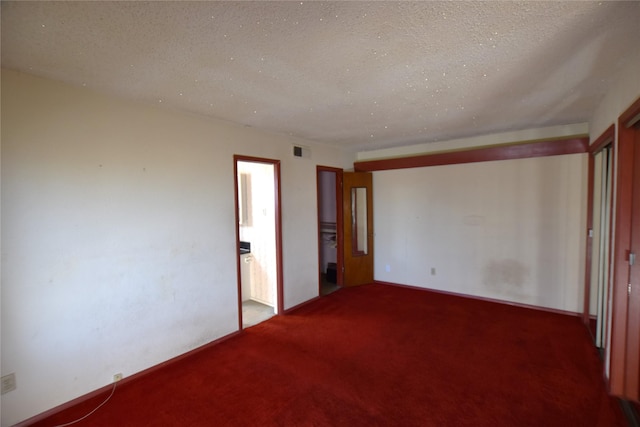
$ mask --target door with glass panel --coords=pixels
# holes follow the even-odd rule
[[[343,216],[344,238],[344,286],[355,286],[373,282],[373,232],[372,173],[346,172],[343,175]]]

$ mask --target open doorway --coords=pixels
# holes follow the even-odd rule
[[[602,354],[606,344],[609,293],[610,289],[610,256],[611,234],[611,219],[614,170],[614,148],[613,144],[615,131],[612,126],[598,145],[590,152],[591,194],[591,225],[589,229],[589,237],[591,246],[589,256],[590,262],[589,293],[588,297],[589,303],[585,311],[588,315],[588,322],[595,344],[600,350]]]
[[[317,189],[318,211],[319,295],[328,295],[341,287],[343,283],[343,268],[342,197],[342,169],[321,166],[317,166]]]
[[[277,314],[282,312],[281,226],[279,179],[279,161],[275,160],[234,156],[236,208],[236,226],[238,267],[239,329],[255,325]]]

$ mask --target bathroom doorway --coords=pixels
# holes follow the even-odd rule
[[[236,212],[236,222],[239,317],[239,330],[259,323],[283,311],[282,284],[280,190],[280,164],[278,160],[266,159],[241,156],[234,156]]]

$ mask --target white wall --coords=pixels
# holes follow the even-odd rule
[[[581,311],[583,298],[584,250],[582,235],[585,225],[584,209],[586,198],[583,184],[586,176],[586,154],[560,156],[374,172],[375,280],[385,281],[576,312]]]
[[[110,383],[115,372],[128,376],[235,331],[238,327],[234,206],[233,153],[281,159],[285,309],[317,296],[316,164],[348,168],[354,157],[332,148],[209,119],[127,102],[24,74],[2,70],[2,375],[15,372],[18,389],[2,396],[2,426],[11,425]],[[312,159],[292,158],[291,147],[294,143],[312,147]]]

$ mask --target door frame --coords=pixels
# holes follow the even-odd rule
[[[276,272],[277,276],[276,283],[276,315],[284,314],[282,247],[282,230],[281,199],[281,179],[280,160],[240,155],[233,155],[234,165],[234,192],[235,214],[236,259],[238,303],[238,329],[243,331],[242,312],[242,298],[240,252],[239,202],[238,185],[238,162],[247,162],[269,164],[274,166],[274,204],[276,256]]]
[[[604,148],[610,145],[614,156],[616,151],[615,136],[615,126],[613,123],[609,128],[602,133],[589,147],[588,158],[588,184],[587,207],[586,259],[585,266],[585,278],[583,316],[583,321],[591,333],[590,322],[590,305],[591,281],[593,246],[594,206],[593,206],[595,186],[594,187],[595,159],[596,155],[601,152]],[[609,224],[609,233],[610,237],[609,244],[608,271],[611,271],[612,253],[611,247],[613,232],[613,222],[611,217]],[[611,214],[613,215],[614,199],[612,196],[609,208]],[[615,182],[616,178],[615,173],[612,173],[612,189],[615,188]],[[611,289],[611,281],[609,280],[609,296]]]
[[[616,159],[617,166],[615,216],[615,226],[613,256],[613,286],[611,324],[611,347],[609,355],[609,390],[611,394],[635,400],[639,399],[638,393],[640,362],[639,358],[640,346],[640,325],[629,321],[629,317],[637,314],[630,311],[630,294],[628,288],[630,278],[629,259],[629,252],[631,248],[633,188],[634,161],[633,156],[636,135],[640,130],[634,128],[640,118],[640,97],[618,118],[618,147]],[[633,289],[631,294],[636,300],[640,293],[640,289]]]
[[[316,168],[317,215],[318,233],[318,265],[320,266],[322,257],[321,254],[322,249],[321,230],[320,207],[321,203],[320,176],[320,172],[332,172],[336,174],[335,186],[336,208],[336,237],[337,251],[336,274],[336,285],[343,286],[344,271],[343,264],[344,239],[343,226],[343,212],[342,197],[343,175],[343,169],[333,167],[317,165]],[[318,284],[319,294],[321,294],[321,288],[322,282],[321,273],[319,270],[318,275]]]

